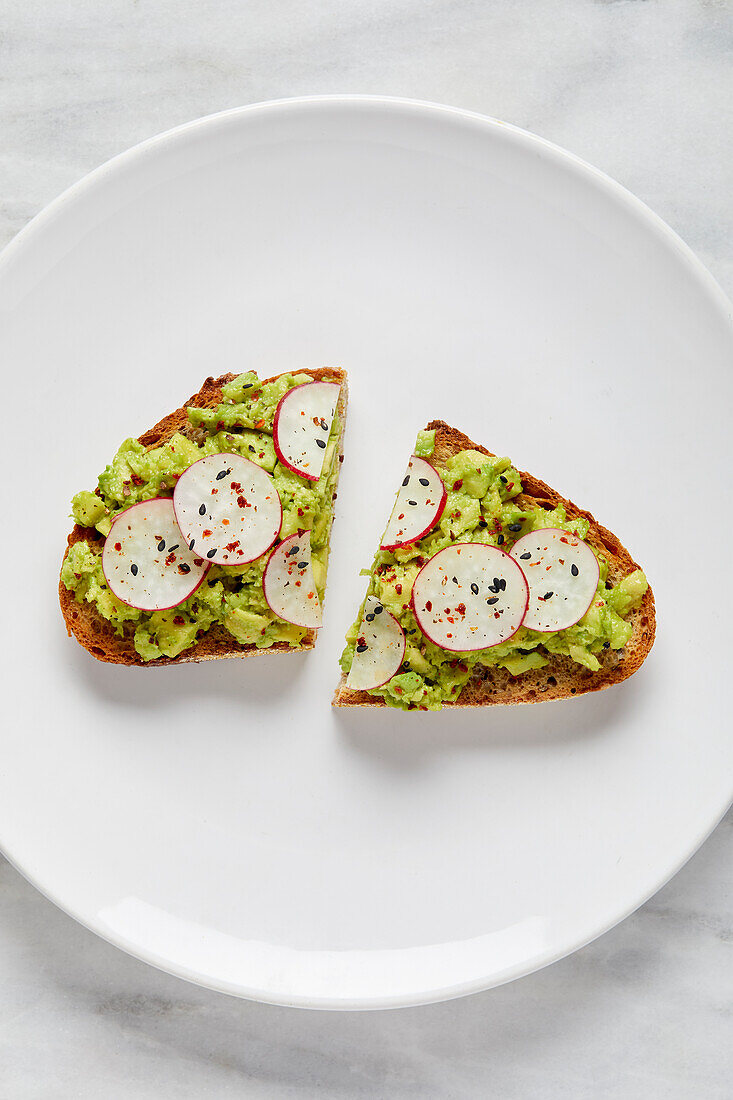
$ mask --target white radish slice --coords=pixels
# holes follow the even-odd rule
[[[539,632],[553,632],[567,628],[578,622],[588,610],[595,594],[599,579],[599,562],[589,545],[563,529],[548,528],[530,532],[516,541],[510,552],[525,574],[529,588],[529,604],[523,625]]]
[[[273,440],[275,451],[281,463],[296,474],[313,481],[318,481],[321,475],[331,428],[340,391],[340,385],[336,383],[314,382],[299,385],[290,390],[280,399],[275,414],[273,428]]]
[[[147,611],[168,609],[181,603],[197,589],[208,570],[208,563],[188,549],[175,518],[173,503],[170,498],[155,498],[131,506],[114,519],[105,542],[102,555],[102,567],[107,584],[115,596],[127,605]]]
[[[381,542],[381,549],[393,549],[415,541],[427,534],[438,521],[444,509],[447,495],[442,479],[430,462],[412,455]]]
[[[385,609],[377,597],[371,594],[366,600],[352,663],[346,682],[347,687],[354,690],[364,690],[376,688],[385,684],[397,673],[404,659],[406,644],[404,632],[397,619]]]
[[[522,571],[510,556],[492,545],[476,543],[457,543],[434,555],[419,572],[414,582],[412,596],[414,614],[423,633],[437,645],[446,650],[462,652],[485,649],[506,641],[515,634],[524,619],[528,598],[528,586]]]
[[[307,530],[303,535],[294,534],[283,541],[271,554],[263,575],[263,592],[269,607],[278,617],[293,624],[311,629],[319,628],[322,623],[322,611],[313,575],[310,536]]]
[[[272,477],[256,464],[237,454],[223,453],[208,456],[192,464],[178,479],[173,497],[177,521],[188,547],[210,563],[224,566],[243,565],[258,558],[268,550],[278,535],[282,520],[282,510],[279,496]]]

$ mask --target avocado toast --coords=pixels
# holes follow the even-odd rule
[[[152,666],[271,652],[294,652],[313,648],[325,588],[330,535],[343,443],[347,396],[346,372],[327,368],[279,375],[261,382],[255,373],[208,378],[197,393],[137,439],[127,439],[101,475],[95,492],[78,492],[72,502],[74,525],[62,563],[58,594],[67,630],[96,659],[124,665]],[[306,442],[296,435],[307,422],[311,429]]]
[[[341,663],[343,674],[332,703],[337,706],[390,706],[409,710],[535,702],[573,696],[605,688],[632,676],[648,655],[655,637],[654,599],[644,574],[617,538],[587,513],[530,474],[520,472],[443,421],[434,421],[420,435],[371,571],[366,599],[348,635]]]

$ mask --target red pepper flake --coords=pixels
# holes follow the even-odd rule
[[[204,529],[202,537],[206,538],[211,537],[211,536],[213,532],[209,529]]]
[[[144,479],[141,477],[133,473],[131,479],[133,484],[137,486],[144,484]]]
[[[175,625],[184,625],[185,623],[184,617],[180,615],[176,615],[173,620]]]
[[[176,555],[173,553],[169,553],[165,560],[165,564],[169,566],[173,564],[176,560]]]
[[[297,510],[297,513],[299,517],[301,517],[305,514],[304,513],[303,509],[299,507]]]
[[[225,549],[232,552],[240,545],[240,540],[235,541],[230,543],[226,545]]]
[[[312,591],[307,594],[307,598],[309,599],[313,599],[314,597],[314,592]]]
[[[117,541],[114,545],[114,549],[117,551],[121,551],[121,543]]]
[[[428,612],[432,611],[432,602],[428,600],[425,604],[426,609]]]
[[[400,695],[403,694],[403,689],[399,686],[395,686],[395,693]]]
[[[455,490],[459,490],[462,488],[463,484],[463,479],[459,479],[454,483],[453,488]]]
[[[464,603],[460,603],[456,608],[457,612],[464,617],[466,613],[466,607]]]
[[[402,585],[398,583],[398,584],[395,585],[395,591],[398,595],[402,594]]]
[[[237,499],[237,503],[239,507],[243,509],[251,507],[242,495],[239,495]]]
[[[254,427],[259,430],[263,429],[265,427],[266,421],[265,419],[260,419],[256,421]]]

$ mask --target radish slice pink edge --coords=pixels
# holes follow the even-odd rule
[[[322,611],[313,576],[310,534],[307,530],[302,535],[294,534],[283,541],[271,554],[263,575],[263,591],[269,607],[278,617],[293,624],[311,629],[318,629],[322,624]]]
[[[397,673],[404,659],[406,644],[404,632],[397,619],[383,607],[377,596],[371,595],[366,599],[350,671],[346,680],[346,686],[353,690],[365,690],[381,687]]]
[[[381,549],[393,549],[416,541],[430,531],[439,520],[443,512],[447,498],[445,486],[436,469],[426,460],[413,455],[410,459],[381,543]]]
[[[210,563],[225,566],[244,565],[262,556],[276,540],[282,521],[282,507],[273,478],[256,464],[238,454],[222,453],[208,456],[195,462],[182,473],[177,482],[173,499],[177,521],[187,545]]]
[[[589,545],[567,531],[557,528],[548,528],[530,532],[516,541],[510,552],[511,556],[523,570],[529,586],[529,603],[523,626],[542,632],[552,632],[568,628],[578,622],[588,610],[596,593],[600,574],[599,562]]]
[[[438,552],[422,567],[415,580],[412,593],[413,612],[424,635],[444,650],[463,652],[485,649],[509,640],[522,625],[528,602],[528,586],[522,571],[512,557],[496,547],[481,543],[457,543]]]
[[[273,426],[273,440],[275,451],[281,463],[293,472],[309,480],[318,481],[321,475],[331,429],[340,391],[339,383],[323,382],[313,382],[299,385],[290,390],[280,399],[275,414]]]
[[[109,589],[123,603],[146,611],[165,610],[177,606],[194,593],[208,571],[209,563],[189,550],[176,521],[173,504],[171,498],[154,498],[131,506],[115,518],[105,541],[102,556],[102,567]]]

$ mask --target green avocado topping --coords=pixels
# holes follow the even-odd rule
[[[600,668],[599,654],[605,649],[621,650],[631,637],[632,626],[623,618],[639,604],[648,586],[642,570],[636,570],[612,587],[607,587],[608,561],[593,548],[599,561],[600,573],[597,591],[589,610],[577,624],[553,633],[542,633],[521,627],[511,639],[488,649],[462,654],[443,650],[423,635],[411,610],[412,587],[420,567],[438,551],[457,542],[482,542],[509,550],[516,540],[531,531],[551,527],[562,528],[585,540],[590,525],[584,518],[568,518],[562,503],[552,510],[515,500],[522,492],[521,477],[508,458],[492,458],[473,450],[464,450],[450,457],[445,464],[436,466],[447,490],[447,501],[439,524],[420,540],[392,551],[378,549],[371,571],[364,571],[370,578],[367,595],[374,595],[398,620],[406,635],[405,659],[399,672],[382,687],[369,691],[397,709],[440,709],[445,702],[455,702],[477,666],[503,667],[514,677],[547,664],[549,655],[561,654],[593,671]],[[351,667],[364,604],[346,637],[346,643],[340,666],[347,675]],[[433,433],[421,432],[415,453],[422,458],[433,454]]]
[[[264,385],[251,371],[222,386],[222,403],[212,409],[188,408],[189,428],[160,446],[146,447],[134,439],[126,439],[99,478],[96,492],[81,491],[72,498],[72,514],[75,522],[106,537],[115,516],[137,502],[161,496],[172,496],[177,477],[195,461],[212,453],[239,453],[272,474],[283,507],[281,540],[297,532],[311,530],[312,566],[319,597],[323,600],[334,494],[338,473],[340,424],[337,412],[331,427],[320,481],[308,481],[284,467],[277,461],[272,438],[274,414],[280,398],[293,387],[313,381],[308,374],[286,374]],[[112,623],[117,634],[133,636],[136,652],[146,661],[164,656],[172,658],[194,645],[205,631],[214,626],[224,627],[239,643],[267,648],[278,642],[298,646],[307,631],[275,616],[264,598],[262,577],[270,552],[246,566],[211,566],[203,583],[188,599],[173,609],[153,612],[138,610],[117,600],[106,585],[101,562],[102,544],[80,540],[71,546],[61,569],[61,580],[79,602],[92,602],[100,615]]]

